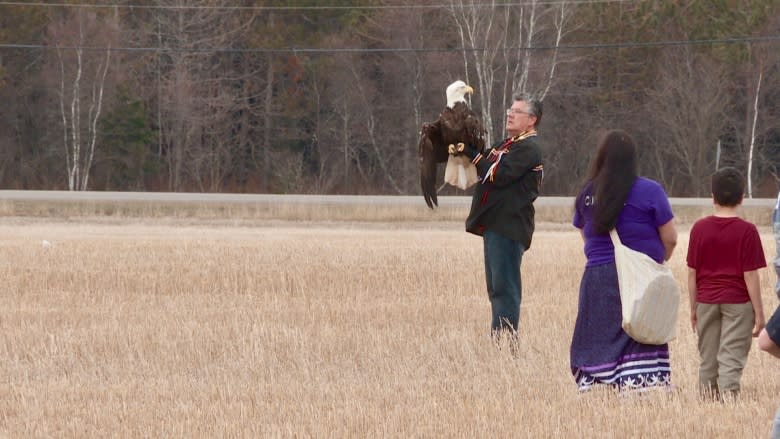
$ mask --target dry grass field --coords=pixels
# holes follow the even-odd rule
[[[363,222],[225,221],[160,218],[38,218],[7,216],[0,219],[0,437],[565,437],[766,438],[780,400],[779,361],[753,347],[744,375],[742,397],[735,403],[700,402],[696,397],[697,351],[687,320],[687,298],[683,296],[677,339],[671,345],[674,391],[624,397],[605,390],[579,395],[568,368],[568,350],[577,307],[578,284],[584,262],[579,235],[565,224],[542,223],[523,262],[524,293],[521,316],[521,347],[517,357],[491,343],[488,336],[489,306],[484,289],[480,239],[464,233],[460,222]],[[682,224],[678,250],[671,262],[680,281],[684,281],[687,227]],[[762,290],[768,315],[778,303],[772,292],[774,273],[762,270]],[[768,226],[760,226],[769,260],[775,251]]]

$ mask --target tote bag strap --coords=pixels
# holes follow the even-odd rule
[[[622,246],[622,243],[618,234],[616,227],[610,230],[610,235],[613,245],[616,249],[620,246]]]

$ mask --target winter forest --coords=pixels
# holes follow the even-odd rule
[[[331,194],[420,194],[417,143],[422,122],[435,120],[445,104],[445,87],[460,78],[476,89],[470,103],[488,128],[491,143],[504,137],[505,112],[516,93],[528,93],[545,103],[539,136],[546,150],[543,195],[574,195],[583,182],[600,133],[618,127],[632,133],[640,148],[642,174],[660,181],[672,197],[709,197],[709,175],[720,166],[735,166],[749,178],[748,196],[775,197],[780,169],[780,0],[526,0],[522,1],[406,0],[262,1],[234,0],[64,0],[26,3],[0,0],[0,189],[20,189]]]

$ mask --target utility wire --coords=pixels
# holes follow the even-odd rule
[[[530,6],[529,1],[489,4],[465,4],[455,5],[451,4],[407,5],[355,5],[351,6],[329,5],[289,6],[229,6],[207,5],[144,5],[122,4],[72,3],[23,2],[15,1],[0,1],[0,6],[50,7],[67,8],[112,8],[135,9],[178,10],[242,10],[265,11],[321,10],[352,10],[356,9],[367,10],[398,9],[435,9],[456,7],[469,9],[497,7]],[[634,3],[639,0],[539,0],[534,4],[541,5],[561,5],[565,4],[576,5],[615,3]]]
[[[241,53],[274,54],[329,54],[352,53],[415,53],[438,52],[478,52],[488,50],[487,48],[297,48],[293,47],[283,48],[192,48],[170,47],[114,47],[67,45],[61,46],[37,44],[0,44],[0,49],[35,50],[75,50],[98,51],[135,52],[203,53]],[[780,35],[754,36],[717,39],[649,41],[645,42],[638,41],[607,43],[582,43],[564,44],[553,46],[539,46],[509,47],[504,50],[511,51],[538,51],[561,50],[636,48],[651,48],[677,46],[727,45],[753,43],[772,43],[780,41]]]

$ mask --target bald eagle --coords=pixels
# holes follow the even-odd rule
[[[432,209],[438,205],[436,184],[437,164],[447,161],[447,166],[445,170],[445,182],[464,189],[472,185],[477,181],[476,170],[474,166],[465,155],[453,156],[449,154],[451,148],[462,150],[464,144],[471,144],[481,152],[484,147],[484,139],[485,131],[480,120],[470,108],[465,99],[466,93],[473,93],[473,88],[462,81],[458,80],[449,85],[446,90],[447,104],[435,122],[423,124],[420,135],[419,147],[421,187],[426,204]]]

